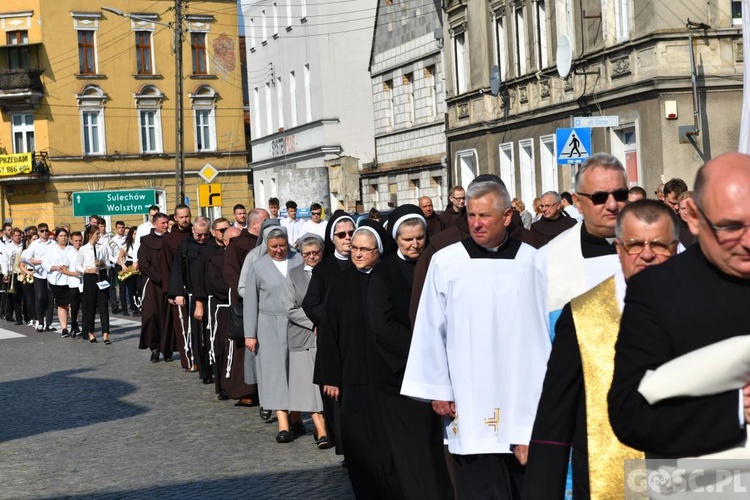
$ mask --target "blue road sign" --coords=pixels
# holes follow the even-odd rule
[[[557,148],[556,155],[558,164],[572,164],[581,163],[590,156],[591,148],[591,128],[560,128],[556,130],[556,142]]]

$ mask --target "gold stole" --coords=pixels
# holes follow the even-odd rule
[[[592,499],[609,499],[622,498],[624,494],[624,459],[645,459],[643,453],[625,446],[616,438],[609,422],[607,396],[613,379],[615,348],[621,316],[616,296],[614,275],[582,295],[570,301],[582,363],[585,391],[587,420],[586,424],[588,448],[590,493]]]

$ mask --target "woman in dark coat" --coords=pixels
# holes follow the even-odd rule
[[[341,435],[349,476],[355,495],[358,499],[371,498],[401,498],[402,494],[390,447],[383,437],[382,423],[377,386],[377,352],[368,327],[367,308],[370,273],[383,254],[386,235],[382,226],[374,221],[368,221],[355,231],[351,243],[351,257],[354,267],[342,272],[332,283],[325,300],[324,311],[318,330],[318,353],[315,365],[314,382],[323,387],[325,396],[341,400]]]
[[[442,445],[442,428],[439,416],[434,413],[430,404],[400,395],[412,334],[409,312],[415,265],[426,243],[426,221],[417,205],[402,205],[391,213],[388,220],[388,230],[396,242],[397,251],[373,269],[370,279],[369,307],[368,312],[371,331],[377,351],[378,393],[383,426],[396,464],[396,469],[404,491],[404,499],[430,499],[453,498],[453,489],[449,478]]]

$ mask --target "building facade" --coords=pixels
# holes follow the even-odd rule
[[[108,10],[93,0],[70,0],[51,2],[32,0],[0,12],[0,88],[0,152],[9,155],[34,152],[32,173],[10,174],[6,170],[0,180],[2,218],[22,227],[43,221],[53,225],[77,220],[73,217],[74,193],[81,191],[154,189],[161,209],[170,212],[179,196],[176,155],[176,73],[173,30],[167,24],[174,22],[173,1],[158,1],[146,5],[124,0],[107,0]],[[213,217],[230,212],[234,203],[249,203],[248,173],[243,129],[241,81],[236,1],[228,0],[183,1],[183,81],[182,106],[184,138],[185,194],[194,213],[202,212]],[[213,182],[221,185],[223,197],[220,206],[202,209],[198,205],[199,170],[209,163],[219,173]],[[132,224],[142,221],[142,216],[112,213],[110,218]]]
[[[344,209],[354,212],[359,196],[358,181],[361,165],[374,161],[373,115],[370,79],[367,66],[375,12],[375,0],[362,0],[344,5],[340,2],[242,0],[241,4],[247,49],[249,98],[252,118],[251,127],[252,169],[255,194],[258,206],[265,206],[269,197],[278,197],[281,201],[294,200],[303,208],[314,202],[321,203],[327,210]]]
[[[479,173],[497,173],[528,207],[535,197],[548,190],[571,190],[576,167],[557,164],[555,129],[572,127],[573,117],[617,116],[618,126],[592,129],[592,152],[610,151],[627,166],[630,184],[643,186],[650,193],[664,180],[680,176],[691,185],[696,170],[706,159],[737,148],[742,96],[743,64],[740,1],[720,0],[716,2],[649,0],[450,0],[444,1],[446,49],[448,124],[452,178],[462,185]],[[558,52],[573,63],[569,74],[562,78],[556,61]],[[499,73],[499,88],[494,96],[491,81],[493,65]],[[695,68],[695,106],[691,73],[691,53]],[[686,130],[699,132],[686,136]]]
[[[379,0],[371,52],[370,69],[375,120],[375,162],[364,165],[361,175],[362,200],[365,210],[374,207],[380,210],[388,210],[405,203],[417,203],[421,196],[431,196],[435,210],[442,210],[447,202],[445,111],[444,73],[441,51],[443,46],[442,11],[440,3],[433,0],[417,0],[410,2],[394,2],[390,0]]]

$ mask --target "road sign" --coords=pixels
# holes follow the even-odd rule
[[[156,205],[156,194],[154,189],[136,189],[132,190],[104,191],[85,191],[72,193],[73,213],[74,217],[83,217],[93,215],[118,215],[147,214],[150,206]]]
[[[204,184],[198,186],[198,195],[199,205],[201,208],[210,207],[222,206],[222,195],[221,184]]]
[[[590,156],[591,146],[591,128],[564,128],[556,130],[557,160],[557,164],[570,164],[581,163]]]
[[[578,128],[616,127],[619,127],[619,116],[595,116],[591,117],[573,117],[573,127]]]
[[[206,183],[211,183],[219,173],[218,170],[209,163],[208,163],[199,171],[199,175]]]

